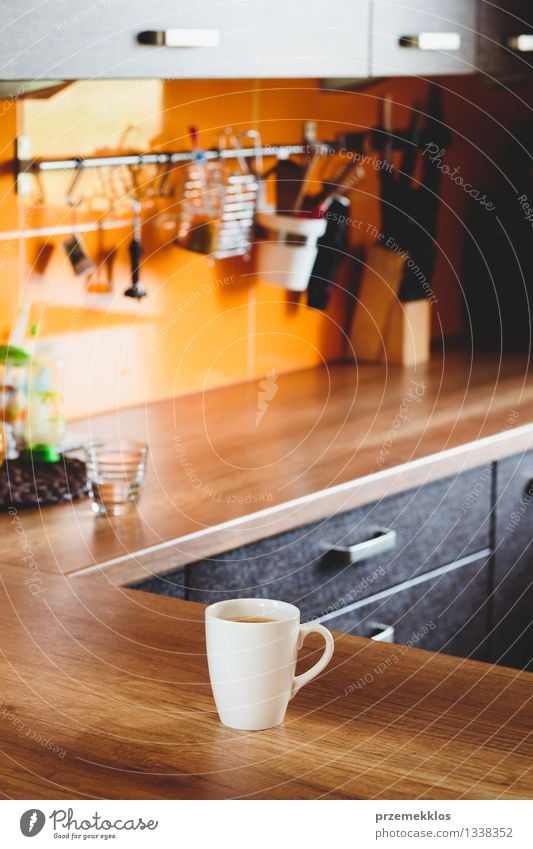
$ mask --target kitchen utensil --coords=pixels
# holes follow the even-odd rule
[[[268,199],[267,182],[267,177],[270,172],[264,173],[263,166],[262,142],[260,133],[256,130],[250,129],[245,132],[240,138],[240,144],[244,148],[249,139],[253,139],[253,148],[254,154],[251,167],[250,169],[254,175],[257,182],[257,197],[255,206],[257,211],[269,213],[275,212],[275,205]]]
[[[122,440],[98,446],[93,445],[86,448],[87,464],[87,473],[92,501],[92,510],[97,514],[119,516],[131,511],[138,499],[139,491],[144,482],[147,453],[148,449],[146,445],[134,441]]]
[[[279,150],[276,164],[262,174],[262,180],[264,184],[269,177],[274,176],[275,180],[275,207],[278,214],[287,214],[294,208],[304,174],[304,167],[293,160],[283,148]]]
[[[286,602],[267,599],[241,599],[218,602],[209,606],[205,611],[207,655],[212,689],[221,722],[229,727],[247,730],[259,730],[274,727],[283,722],[288,703],[303,686],[315,678],[329,664],[334,652],[333,635],[323,625],[313,622],[300,625],[300,612],[297,607]],[[325,643],[322,655],[311,668],[299,675],[295,675],[298,650],[309,633],[319,633]]]
[[[405,146],[399,176],[399,182],[405,189],[406,194],[414,188],[412,182],[414,172],[419,151],[425,118],[422,105],[418,103],[412,108],[412,119],[409,131],[408,139]]]
[[[344,176],[352,166],[351,162],[342,161],[337,163],[331,175],[323,177],[321,190],[310,195],[304,195],[300,205],[301,211],[307,215],[311,214],[314,217],[319,217],[321,204],[330,192],[336,190]]]
[[[169,198],[174,196],[175,192],[175,186],[173,185],[168,186],[170,178],[175,168],[170,160],[164,165],[164,169],[161,174],[157,186],[157,195],[161,198]]]
[[[307,306],[317,309],[325,309],[328,305],[337,272],[346,252],[348,244],[348,229],[346,221],[350,204],[347,198],[338,197],[333,200],[328,209],[326,218],[327,224],[325,233],[317,242],[318,251],[309,281],[307,292]]]
[[[85,275],[95,271],[94,263],[88,255],[83,244],[80,236],[74,233],[62,243],[73,270],[77,276]]]
[[[225,190],[219,226],[217,230],[216,243],[213,258],[220,259],[233,256],[243,256],[249,253],[251,241],[251,235],[257,199],[258,185],[257,177],[250,170],[244,157],[236,154],[234,158],[225,159]],[[241,142],[228,128],[218,141],[220,150],[238,150]],[[260,157],[256,154],[256,170],[261,167]]]
[[[395,183],[392,158],[393,148],[392,109],[393,102],[391,95],[386,94],[381,102],[381,122],[378,128],[382,138],[384,166],[379,170],[381,221],[381,229],[384,234],[389,234],[395,229],[394,225],[398,214],[395,205],[394,187]]]
[[[293,212],[297,213],[301,210],[302,204],[307,193],[308,186],[313,184],[319,177],[321,168],[323,167],[324,159],[328,152],[328,147],[318,143],[313,146],[313,151],[309,160],[302,179],[298,194],[294,203]]]
[[[141,229],[141,223],[140,216],[141,206],[140,202],[137,198],[133,198],[132,202],[133,220],[133,237],[129,245],[129,251],[131,267],[131,286],[126,289],[124,293],[125,296],[136,299],[141,299],[147,295],[146,290],[139,281],[140,269],[140,263],[142,254]]]
[[[74,193],[82,177],[83,171],[82,161],[80,160],[72,180],[66,194],[66,202],[71,209],[72,231],[72,235],[63,242],[63,246],[75,274],[78,276],[84,275],[95,270],[94,264],[85,249],[80,235],[76,231],[76,226],[77,218],[76,211],[83,201],[85,197],[81,196],[76,197]]]
[[[219,161],[208,161],[205,153],[199,144],[197,127],[189,127],[194,158],[184,171],[183,199],[181,203],[176,241],[183,247],[197,253],[212,254],[215,250],[218,224],[220,220],[225,191],[225,184],[222,166]]]
[[[199,148],[197,130],[191,127],[191,136],[195,155],[193,163],[187,169],[184,188],[184,198],[181,208],[177,240],[184,248],[208,255],[213,259],[220,259],[248,254],[251,242],[251,233],[257,198],[258,184],[257,178],[249,169],[244,156],[239,154],[239,141],[230,128],[226,129],[219,139],[219,148],[223,156],[217,160],[208,160],[205,153]]]
[[[335,198],[342,197],[360,183],[364,177],[365,173],[364,168],[358,163],[349,163],[336,173],[333,177],[323,184],[323,190],[318,194],[314,196],[308,196],[304,198],[302,213],[311,217],[317,218],[323,215]]]
[[[427,298],[428,284],[431,279],[436,259],[435,241],[440,194],[441,171],[426,155],[423,160],[423,166],[420,184],[417,188],[408,189],[401,196],[408,212],[404,219],[404,227],[400,237],[404,247],[414,259],[418,271],[415,273],[410,265],[406,267],[400,291],[400,299],[404,302]],[[444,153],[451,137],[450,132],[445,126],[442,120],[442,95],[439,87],[434,85],[430,89],[428,104],[425,110],[427,114],[423,119],[415,116],[409,136],[419,145],[423,135],[436,141]],[[404,171],[409,169],[409,158],[402,168]]]

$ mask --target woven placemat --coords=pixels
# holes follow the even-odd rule
[[[69,502],[87,496],[87,486],[86,466],[81,460],[62,456],[57,463],[35,462],[19,459],[6,461],[0,469],[0,512],[6,512],[11,506],[20,509]]]

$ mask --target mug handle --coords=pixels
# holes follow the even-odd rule
[[[292,685],[290,698],[292,699],[301,688],[312,680],[323,671],[330,661],[334,652],[334,640],[333,636],[329,630],[321,624],[310,622],[299,626],[299,632],[297,646],[298,651],[301,648],[307,635],[313,632],[319,633],[324,638],[325,644],[324,652],[321,657],[310,669],[303,673],[294,677]]]

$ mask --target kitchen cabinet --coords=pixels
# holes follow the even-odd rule
[[[475,469],[452,478],[446,479],[274,536],[212,558],[195,562],[185,567],[186,598],[206,603],[237,596],[263,596],[290,601],[300,608],[304,619],[315,617],[408,579],[489,546],[490,482],[479,483],[481,470]]]
[[[182,0],[156,0],[148,4],[142,0],[97,0],[89,4],[67,0],[47,0],[37,5],[31,0],[21,0],[17,3],[1,2],[2,26],[0,31],[1,79],[52,78],[56,79],[143,77],[180,78],[224,78],[350,76],[368,76],[368,35],[370,23],[370,0],[338,0],[326,8],[321,0],[294,0],[290,3],[273,0],[266,6],[261,0],[227,0],[193,3]]]
[[[323,0],[271,0],[267,7],[261,0],[226,0],[192,3],[181,0],[155,0],[150,5],[141,0],[96,0],[88,5],[77,0],[45,0],[39,4],[26,0],[16,3],[0,2],[1,17],[0,46],[2,61],[0,80],[111,78],[230,78],[323,77],[340,86],[355,78],[472,73],[479,67],[488,74],[499,75],[515,74],[531,69],[532,44],[531,5],[527,0],[340,0],[325,8]]]
[[[391,588],[410,582],[417,587],[420,577],[448,564],[480,557],[480,549],[487,556],[490,539],[490,516],[492,485],[492,468],[476,469],[298,528],[216,556],[189,564],[185,568],[137,585],[138,589],[182,597],[208,604],[225,598],[250,596],[277,598],[292,602],[300,608],[303,620],[335,615]],[[484,603],[487,592],[478,592],[479,584],[472,586],[466,580],[460,601],[454,602],[454,622],[458,620],[463,602],[467,611]],[[439,581],[429,599],[436,598],[437,587],[443,588],[449,602],[452,583],[450,578],[443,583]],[[400,627],[396,636],[401,640],[406,632]],[[459,642],[451,644],[458,650]]]
[[[533,66],[533,10],[530,0],[480,0],[478,59],[479,67],[484,73],[498,77],[521,76],[530,72]]]
[[[323,621],[332,629],[404,643],[414,642],[418,647],[487,660],[509,666],[533,670],[533,450],[435,483],[280,534],[211,558],[197,561],[162,577],[154,577],[136,588],[208,603],[234,596],[277,597],[299,605],[303,618]]]
[[[441,74],[472,73],[476,67],[477,0],[374,0],[371,45],[371,75],[379,77],[406,75],[428,76]]]
[[[503,460],[497,464],[496,481],[493,619],[493,661],[511,666],[533,669],[533,451]]]
[[[482,551],[400,585],[318,619],[331,629],[354,635],[369,636],[382,641],[401,643],[429,650],[476,659],[487,659],[488,654],[486,644],[488,629],[489,570],[487,553]]]

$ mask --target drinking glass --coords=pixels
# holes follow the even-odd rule
[[[144,482],[148,447],[142,443],[126,440],[122,440],[98,446],[91,446],[86,449],[87,461],[87,472],[93,511],[98,514],[118,516],[129,512],[134,506],[138,498],[139,491]]]

